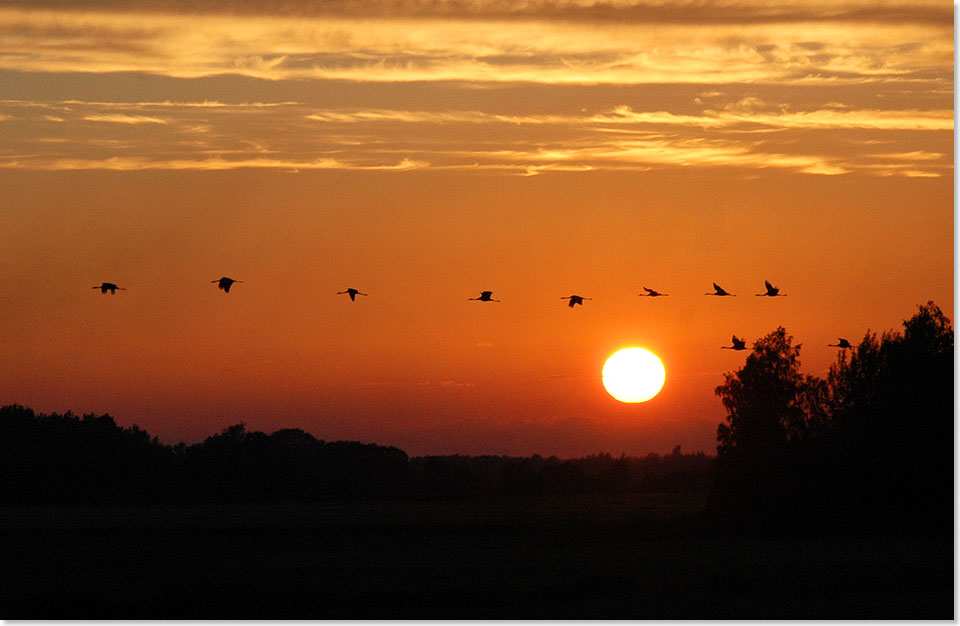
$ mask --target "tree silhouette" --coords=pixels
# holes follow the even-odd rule
[[[22,504],[40,502],[85,503],[149,502],[164,496],[170,484],[165,471],[172,456],[172,452],[135,425],[126,429],[120,428],[109,415],[98,416],[89,414],[78,417],[69,412],[64,414],[38,415],[23,406],[12,405],[0,408],[0,504]]]
[[[904,334],[885,333],[879,337],[868,332],[850,356],[842,349],[826,380],[800,373],[799,349],[782,327],[758,341],[740,371],[725,374],[725,382],[715,390],[728,412],[725,423],[718,425],[717,481],[713,501],[719,510],[755,520],[880,528],[899,531],[946,530],[952,525],[953,389],[953,330],[950,322],[931,301],[904,323]]]
[[[799,346],[795,346],[782,326],[756,342],[744,365],[739,371],[725,374],[725,382],[714,390],[728,412],[725,424],[718,425],[718,486],[728,504],[737,508],[772,513],[780,510],[789,503],[783,492],[784,485],[789,482],[799,455],[809,446],[808,442],[821,428],[824,421],[826,388],[822,380],[800,373]]]
[[[727,424],[721,424],[718,429],[718,451],[721,455],[740,454],[755,456],[781,450],[787,443],[811,436],[823,421],[826,388],[821,380],[800,373],[799,346],[792,346],[792,338],[781,327],[757,341],[743,368],[737,372],[725,374],[725,382],[714,390],[728,411]]]
[[[880,338],[868,332],[848,360],[843,352],[830,371],[828,381],[833,407],[832,429],[826,442],[834,462],[836,498],[839,507],[848,516],[860,516],[867,510],[889,525],[935,527],[949,520],[952,509],[953,477],[953,331],[951,323],[934,303],[929,302],[904,324],[904,334],[884,333]]]

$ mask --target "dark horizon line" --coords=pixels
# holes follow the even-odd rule
[[[108,419],[118,428],[127,431],[144,433],[153,442],[172,450],[181,446],[185,449],[193,446],[202,445],[211,438],[222,435],[235,428],[241,426],[245,435],[260,434],[270,437],[284,431],[299,431],[324,444],[353,443],[394,449],[404,453],[410,460],[430,458],[473,458],[530,459],[538,457],[545,460],[554,459],[565,461],[607,456],[614,458],[641,459],[655,455],[659,457],[671,456],[675,450],[682,449],[682,444],[675,445],[674,450],[667,452],[652,452],[629,454],[621,449],[620,454],[610,451],[598,451],[577,456],[564,456],[535,452],[525,455],[486,453],[474,454],[457,452],[410,455],[400,446],[375,442],[345,439],[327,439],[316,435],[299,427],[281,427],[269,433],[262,430],[246,430],[246,422],[238,422],[222,429],[218,432],[201,438],[191,443],[181,440],[174,443],[167,443],[135,423],[125,427],[117,423],[113,416],[108,412],[98,415],[94,412],[78,414],[70,410],[63,412],[54,411],[49,413],[37,411],[30,407],[16,403],[0,405],[0,414],[5,410],[28,411],[36,418],[62,418],[73,419],[78,421]],[[715,449],[708,452],[700,449],[680,452],[684,456],[702,455],[706,458],[715,458],[717,454]]]

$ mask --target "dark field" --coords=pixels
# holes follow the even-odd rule
[[[555,618],[865,618],[953,619],[953,538],[893,538],[881,535],[833,536],[759,536],[716,528],[702,515],[703,499],[686,495],[584,496],[434,503],[194,507],[104,508],[0,510],[0,617],[9,619],[204,618]]]

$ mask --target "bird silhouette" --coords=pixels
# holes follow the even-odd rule
[[[106,294],[108,291],[112,294],[115,294],[117,290],[125,290],[125,288],[119,287],[116,284],[108,282],[104,282],[100,285],[92,287],[92,289],[100,289],[102,294]]]
[[[360,292],[356,289],[352,288],[348,288],[346,291],[337,292],[338,295],[343,294],[348,294],[351,301],[355,301],[356,295],[360,295],[367,296],[368,294]]]
[[[759,296],[766,296],[773,297],[782,296],[786,296],[787,294],[779,294],[779,288],[773,286],[770,282],[765,280],[764,282],[766,290],[766,293],[759,293],[754,295]]]
[[[668,296],[669,294],[659,292],[655,290],[647,288],[644,285],[643,289],[648,293],[638,295],[643,296],[656,297],[663,296]]]
[[[732,337],[732,346],[722,346],[721,349],[730,349],[740,351],[746,349],[745,340],[738,338],[735,334]]]
[[[829,347],[837,347],[843,349],[851,349],[855,347],[849,343],[847,339],[843,338],[838,338],[838,344],[828,344]]]
[[[231,286],[235,283],[242,283],[243,281],[236,280],[226,277],[221,277],[220,279],[212,280],[211,283],[218,283],[217,288],[229,293]]]
[[[468,298],[468,300],[474,300],[486,302],[500,302],[500,300],[492,299],[492,291],[482,291],[480,296],[476,298]]]
[[[708,292],[703,295],[724,296],[736,296],[728,292],[714,282],[713,286],[715,290],[714,292]]]
[[[576,295],[571,295],[571,296],[560,298],[569,300],[568,306],[571,308],[578,304],[582,306],[584,300],[590,300],[593,298],[589,298]]]

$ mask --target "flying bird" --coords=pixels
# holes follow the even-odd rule
[[[360,292],[356,289],[352,288],[348,288],[346,291],[337,292],[338,295],[343,294],[348,294],[351,301],[355,301],[356,295],[360,295],[367,296],[368,294]]]
[[[738,338],[735,334],[732,337],[732,346],[722,346],[721,349],[730,349],[739,351],[746,349],[745,340]]]
[[[851,349],[855,347],[849,343],[847,339],[843,338],[838,338],[839,340],[838,344],[828,344],[828,347],[837,347],[843,349]]]
[[[648,293],[638,295],[643,296],[656,297],[663,296],[668,296],[669,294],[659,292],[655,290],[647,288],[644,285],[643,289]]]
[[[125,290],[125,288],[119,287],[116,284],[108,282],[104,282],[100,285],[92,287],[92,289],[100,289],[102,294],[106,294],[108,291],[112,294],[115,294],[117,290]]]
[[[754,295],[759,296],[770,296],[768,297],[784,296],[784,298],[787,294],[779,294],[780,289],[774,286],[769,282],[765,280],[764,282],[766,290],[766,293],[759,293]]]
[[[217,288],[229,293],[231,286],[235,283],[241,283],[245,281],[236,280],[226,277],[221,277],[220,279],[212,280],[211,283],[218,283]]]
[[[476,300],[486,302],[500,302],[500,300],[492,299],[492,291],[482,291],[480,296],[476,298],[468,298],[468,300]]]
[[[582,306],[584,300],[589,300],[593,299],[576,295],[571,295],[571,296],[560,298],[563,299],[568,299],[569,301],[568,307],[572,308],[578,304]]]
[[[708,292],[703,295],[724,296],[735,296],[735,294],[731,294],[714,282],[713,286],[715,290],[714,292]]]

